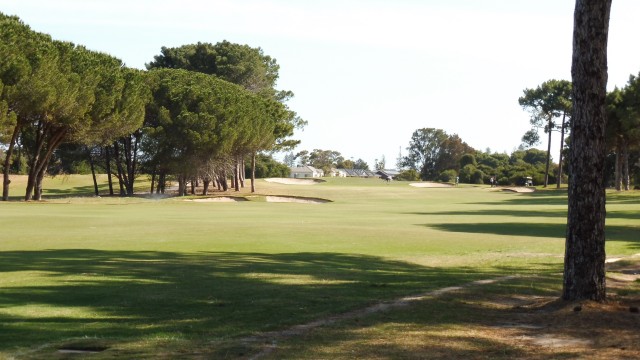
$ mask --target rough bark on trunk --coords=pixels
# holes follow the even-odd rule
[[[605,102],[607,78],[607,42],[611,0],[577,0],[574,15],[573,48],[572,66],[573,94],[572,138],[569,156],[570,170],[568,216],[565,252],[563,290],[562,299],[567,300],[587,300],[606,301],[605,264],[605,194],[604,173],[606,145],[605,140]]]

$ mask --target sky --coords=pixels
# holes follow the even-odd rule
[[[574,1],[566,0],[182,0],[0,0],[0,12],[19,17],[34,30],[50,34],[54,39],[70,41],[118,57],[130,67],[143,69],[164,46],[173,47],[200,42],[216,43],[223,40],[262,48],[264,53],[275,58],[280,66],[278,89],[294,91],[295,97],[287,104],[309,123],[293,137],[302,141],[295,151],[319,149],[339,151],[346,159],[364,159],[371,167],[384,157],[387,168],[394,168],[399,154],[406,155],[412,133],[419,128],[439,128],[450,134],[457,134],[474,149],[510,153],[520,145],[522,136],[529,128],[529,114],[519,106],[518,99],[526,88],[533,88],[550,79],[570,79]],[[612,8],[609,38],[609,89],[625,86],[629,75],[640,73],[640,47],[636,46],[638,34],[637,16],[640,12],[640,0],[614,0]],[[556,159],[560,138],[555,134],[551,156]],[[546,150],[546,141],[538,147]]]

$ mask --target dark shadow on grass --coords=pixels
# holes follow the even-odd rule
[[[471,287],[461,291],[412,303],[409,308],[400,308],[345,321],[330,327],[321,328],[298,337],[283,340],[278,343],[278,348],[268,359],[290,358],[311,359],[349,359],[353,358],[398,359],[502,359],[529,358],[532,354],[522,347],[503,342],[499,337],[483,336],[474,330],[464,333],[468,328],[480,328],[512,321],[518,311],[509,306],[498,308],[487,306],[483,303],[484,299],[504,298],[509,301],[514,295],[520,298],[540,296],[558,297],[561,280],[558,274],[548,273],[537,277],[518,279],[475,288]],[[547,264],[548,269],[553,269],[553,265]],[[505,273],[513,269],[503,269]]]
[[[473,211],[458,211],[436,212],[421,212],[407,213],[413,215],[419,215],[432,216],[436,215],[443,216],[489,216],[512,217],[538,217],[561,218],[567,218],[567,210],[558,210],[536,211],[535,209],[527,210],[496,209],[483,210]]]
[[[428,224],[424,226],[450,232],[493,234],[499,235],[555,238],[564,241],[566,228],[566,224],[554,224],[546,223],[542,224],[524,223],[447,223],[443,224]],[[640,248],[640,227],[626,226],[607,225],[605,229],[605,234],[607,241],[620,241],[629,243],[634,248]]]
[[[79,250],[10,251],[0,253],[0,276],[9,281],[13,276],[21,281],[0,289],[0,352],[16,348],[34,348],[44,344],[56,344],[72,338],[95,337],[115,343],[140,339],[178,339],[203,343],[211,340],[235,338],[259,332],[276,330],[369,305],[384,300],[496,276],[503,271],[479,272],[471,268],[433,268],[372,256],[329,253],[293,253],[279,254],[214,252],[191,254],[163,252]]]
[[[498,204],[511,205],[567,205],[567,192],[565,188],[560,190],[541,190],[529,193],[519,193],[514,196],[512,193],[496,193],[496,202],[485,202],[477,203],[475,204],[494,205]],[[503,195],[503,199],[499,197]]]

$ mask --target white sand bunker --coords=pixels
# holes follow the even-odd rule
[[[240,197],[208,197],[210,198],[194,199],[189,199],[185,201],[198,202],[236,202],[247,201],[247,199]]]
[[[299,203],[314,204],[318,204],[330,202],[330,200],[315,198],[294,197],[292,196],[266,196],[265,198],[267,202],[286,203]]]
[[[453,187],[453,185],[446,183],[425,182],[424,182],[419,182],[421,183],[410,183],[409,185],[414,187],[427,188],[449,188]]]
[[[316,179],[310,179],[290,178],[268,178],[264,181],[283,184],[290,185],[314,185],[319,183],[324,182],[324,180]]]
[[[535,191],[535,188],[531,187],[501,187],[503,188],[499,188],[499,190],[503,191],[521,193],[530,193]]]

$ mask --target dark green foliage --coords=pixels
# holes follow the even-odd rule
[[[286,165],[274,160],[271,156],[263,154],[258,154],[256,157],[256,165],[255,172],[256,178],[266,178],[289,177],[290,173],[290,168]],[[250,177],[251,171],[250,162],[246,162],[245,170],[246,178]]]
[[[420,176],[418,172],[416,170],[412,169],[408,169],[408,170],[403,171],[393,179],[401,181],[416,181],[420,180]]]
[[[441,172],[439,177],[438,180],[442,182],[455,182],[456,178],[458,175],[455,170],[446,170],[442,172]]]
[[[477,166],[477,162],[475,156],[472,154],[464,154],[460,159],[460,167],[462,168],[467,165],[471,164],[472,165]]]

